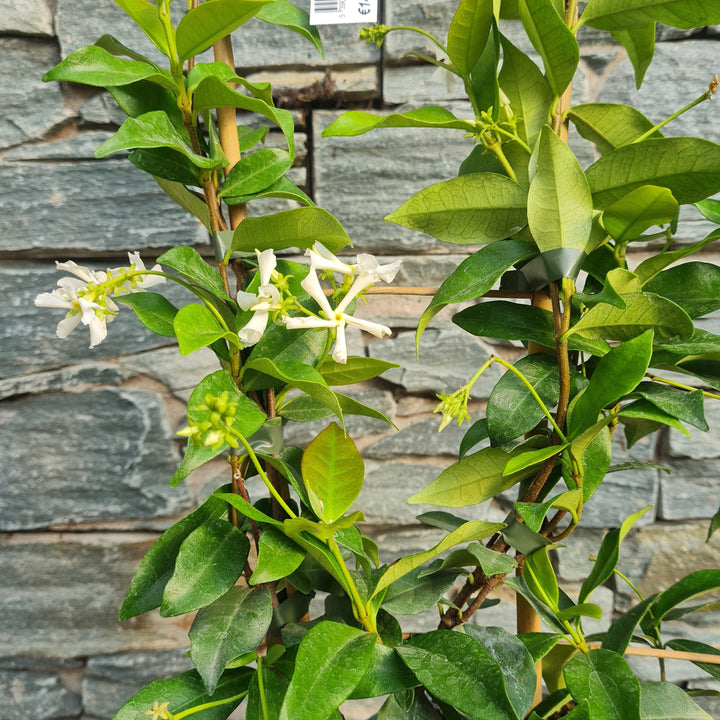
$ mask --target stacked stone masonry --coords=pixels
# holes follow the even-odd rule
[[[108,340],[90,352],[81,333],[59,342],[52,313],[34,308],[33,297],[56,283],[53,261],[75,258],[97,268],[117,263],[130,250],[140,251],[148,261],[178,242],[209,252],[206,235],[145,176],[122,159],[94,160],[93,151],[120,122],[112,100],[104,93],[39,80],[43,73],[68,53],[109,31],[143,52],[153,51],[111,0],[0,0],[0,288],[0,428],[0,579],[0,720],[109,719],[120,703],[153,678],[186,670],[187,621],[148,615],[118,625],[117,612],[137,563],[158,534],[195,505],[223,470],[222,462],[202,469],[173,491],[166,486],[182,451],[174,433],[183,423],[183,403],[198,380],[213,369],[212,358],[200,353],[181,359],[165,339],[147,334],[128,312],[112,324]],[[346,225],[357,250],[404,258],[400,285],[436,286],[467,252],[383,221],[383,217],[420,188],[452,176],[470,148],[462,133],[396,129],[350,138],[321,139],[321,131],[347,107],[384,109],[433,102],[464,112],[458,90],[437,79],[433,66],[408,63],[406,50],[432,51],[412,36],[391,35],[382,51],[356,40],[358,26],[323,27],[324,60],[299,37],[253,20],[234,44],[238,68],[252,80],[267,79],[295,114],[301,149],[294,179]],[[426,333],[417,365],[412,331],[426,300],[372,297],[363,312],[392,326],[393,338],[369,344],[352,335],[350,350],[399,363],[383,380],[352,392],[393,419],[400,431],[366,418],[351,419],[350,429],[366,457],[368,479],[359,502],[387,560],[433,543],[434,531],[421,529],[414,516],[425,509],[404,502],[453,460],[463,430],[452,426],[439,436],[433,395],[462,385],[492,351],[516,358],[519,349],[493,345],[460,332],[443,312]],[[707,406],[711,431],[686,438],[671,430],[628,450],[617,440],[616,461],[652,460],[671,469],[672,475],[653,469],[611,475],[585,513],[575,541],[558,557],[558,571],[571,587],[582,579],[605,528],[616,526],[629,512],[652,505],[625,543],[621,565],[632,581],[649,593],[695,568],[720,567],[720,536],[705,544],[707,522],[720,499],[720,404]],[[598,34],[586,33],[574,96],[577,100],[632,103],[657,122],[698,94],[720,67],[720,29],[683,32],[662,28],[657,37],[656,60],[638,93],[624,51]],[[390,24],[418,24],[444,33],[456,4],[447,0],[386,0],[382,12]],[[706,103],[668,128],[668,134],[698,134],[720,143],[720,121],[715,103]],[[709,613],[700,624],[679,626],[680,634],[720,642],[720,618]],[[512,597],[509,602],[478,616],[478,622],[513,627]],[[608,615],[630,602],[623,587],[604,588],[600,599]],[[466,509],[474,517],[501,520],[509,510],[509,496],[487,507]],[[684,664],[670,679],[702,685],[707,677]],[[698,238],[706,229],[699,215],[688,219],[682,240]],[[479,411],[497,374],[478,384],[471,406]],[[293,428],[287,442],[306,443],[318,426]],[[592,147],[572,138],[582,162],[592,161]],[[349,708],[347,717],[368,717],[370,705]],[[433,618],[408,618],[408,631]],[[720,263],[720,256],[707,253],[703,260]],[[706,706],[720,718],[720,703]]]

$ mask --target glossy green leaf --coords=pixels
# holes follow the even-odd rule
[[[442,283],[419,320],[416,336],[416,346],[424,330],[435,315],[448,305],[478,298],[488,292],[505,272],[516,263],[528,259],[534,255],[535,249],[531,244],[513,240],[505,240],[482,248],[464,260],[460,264]]]
[[[199,610],[189,631],[190,648],[190,656],[204,683],[208,693],[213,694],[227,663],[245,653],[256,649],[262,642],[271,622],[273,609],[269,591],[265,588],[249,588],[236,586],[231,588],[211,604]]]
[[[297,422],[311,422],[329,417],[334,413],[325,404],[307,395],[302,395],[286,403],[278,412],[281,417]],[[393,425],[392,421],[381,412],[348,396],[335,392],[335,397],[344,415],[356,415],[370,417]]]
[[[131,306],[141,323],[152,332],[165,337],[174,337],[173,319],[178,310],[164,296],[153,292],[137,292],[117,297],[117,301]]]
[[[146,56],[133,50],[122,43],[112,35],[108,34],[104,34],[95,41],[94,45],[103,48],[113,55],[121,57],[125,57],[142,62],[148,63],[156,67],[160,68]]]
[[[508,697],[501,667],[479,643],[467,634],[437,630],[414,637],[396,650],[402,659],[432,695],[476,720],[517,720],[517,715]]]
[[[374,358],[359,356],[348,356],[346,363],[338,363],[328,357],[318,369],[330,386],[342,386],[362,382],[377,377],[387,370],[398,366],[397,364]]]
[[[700,317],[720,309],[720,268],[710,263],[696,262],[689,262],[670,268],[659,273],[645,284],[644,290],[667,298],[675,303],[680,307],[692,318]]]
[[[610,650],[622,655],[625,651],[633,637],[636,628],[642,621],[655,598],[654,594],[624,613],[611,624],[606,633],[602,643],[604,649]]]
[[[411,504],[423,503],[449,507],[465,507],[478,504],[505,491],[521,480],[533,473],[531,468],[509,476],[503,475],[503,471],[508,460],[524,450],[514,451],[509,453],[499,447],[490,447],[466,456],[460,461],[449,466],[426,488],[409,498],[407,502]]]
[[[136,118],[127,118],[117,132],[95,150],[95,157],[102,158],[117,152],[139,148],[145,148],[168,147],[184,155],[195,165],[201,168],[212,168],[217,167],[217,163],[214,159],[202,156],[194,153],[188,141],[171,123],[164,111],[153,111],[142,115]]]
[[[647,331],[635,339],[629,340],[614,348],[598,362],[589,384],[578,398],[571,411],[570,420],[571,437],[576,438],[586,429],[595,424],[603,408],[612,404],[631,391],[641,382],[651,357],[653,336],[652,332]]]
[[[500,108],[500,89],[497,77],[500,60],[500,35],[496,21],[492,13],[492,1],[482,0],[476,4],[490,6],[489,11],[491,20],[490,25],[490,32],[483,50],[470,70],[469,85],[466,90],[475,107],[489,112],[494,119],[499,118]],[[471,45],[476,44],[471,40]]]
[[[324,59],[321,37],[316,27],[310,24],[308,12],[286,0],[274,0],[274,2],[263,6],[257,13],[255,17],[267,23],[284,27],[298,34],[311,42],[316,48]]]
[[[523,719],[533,703],[536,675],[534,662],[523,642],[514,635],[499,627],[482,627],[468,623],[465,627],[465,632],[478,642],[498,664],[502,668],[503,678],[507,695],[518,717]]]
[[[277,720],[288,685],[290,681],[276,668],[268,668],[264,662],[262,668],[262,693],[258,685],[259,670],[255,673],[250,684],[245,711],[245,720]]]
[[[458,453],[458,458],[462,459],[467,453],[481,442],[489,437],[486,418],[481,418],[471,425],[467,430],[461,441]]]
[[[526,224],[526,206],[527,198],[525,190],[505,176],[491,173],[483,173],[462,176],[424,188],[384,219],[415,230],[424,232],[445,242],[456,244],[486,244],[511,236]]]
[[[528,221],[531,232],[541,252],[545,252],[559,248],[571,248],[584,251],[590,236],[593,208],[591,196],[587,181],[578,160],[566,144],[546,124],[541,131],[530,162],[530,172],[531,180],[528,195]]]
[[[247,691],[253,672],[247,668],[237,668],[225,672],[217,685],[213,697],[207,693],[200,675],[193,669],[175,677],[153,681],[126,702],[115,715],[113,720],[147,720],[149,711],[153,708],[154,703],[168,702],[168,710],[177,715],[203,704],[210,703],[220,698],[229,698]],[[231,702],[203,710],[203,720],[225,720],[242,701],[241,696]]]
[[[442,720],[450,715],[441,716],[424,692],[397,693],[388,697],[376,715],[376,720]]]
[[[642,720],[712,720],[711,716],[693,701],[686,692],[671,682],[641,683],[640,708],[640,713]]]
[[[200,221],[209,232],[211,229],[211,225],[209,213],[206,203],[181,184],[176,182],[157,177],[154,177],[155,181],[172,200]]]
[[[338,425],[332,423],[312,441],[303,454],[302,463],[303,478],[313,510],[327,524],[333,523],[345,514],[356,499],[361,489],[364,478],[364,463],[352,439],[343,432]]]
[[[281,177],[270,185],[262,190],[244,195],[239,195],[225,196],[224,198],[226,205],[235,205],[245,203],[255,199],[266,198],[279,198],[292,200],[306,206],[311,207],[315,205],[314,201],[309,196],[286,177]]]
[[[666,251],[648,258],[638,265],[635,272],[643,284],[647,282],[654,277],[660,272],[673,263],[697,252],[707,245],[719,239],[720,239],[720,230],[716,230],[700,241],[689,246],[673,251]]]
[[[556,634],[544,632],[539,632],[535,633],[524,633],[517,636],[528,651],[533,661],[537,662],[545,657],[546,654],[562,640],[563,636]]]
[[[382,602],[382,607],[389,612],[399,615],[415,615],[426,611],[436,606],[438,602],[452,587],[457,577],[457,571],[441,571],[426,575],[422,572],[426,569],[418,566],[389,586]]]
[[[592,27],[607,30],[621,29],[654,21],[679,28],[687,29],[720,23],[720,10],[714,0],[699,0],[689,3],[685,0],[622,0],[591,0],[581,17],[582,22]]]
[[[461,0],[451,22],[448,32],[447,44],[448,56],[453,65],[463,76],[468,77],[480,57],[487,42],[493,19],[493,0]]]
[[[350,695],[350,699],[376,697],[409,689],[417,686],[419,682],[400,659],[394,649],[380,643],[376,643],[373,647],[373,656],[365,674]],[[409,720],[407,717],[402,720]]]
[[[578,511],[582,503],[583,495],[581,490],[575,489],[563,493],[544,503],[534,502],[536,503],[515,502],[514,507],[516,511],[525,524],[534,532],[539,532],[543,521],[550,510],[554,508],[559,508],[571,514],[576,523],[578,519]]]
[[[672,649],[684,652],[712,655],[720,656],[720,649],[702,642],[686,639],[678,638],[669,640],[665,645]],[[698,661],[693,661],[694,664],[706,672],[717,680],[720,680],[720,664]]]
[[[653,185],[669,188],[678,203],[684,204],[696,202],[720,191],[720,146],[704,139],[675,137],[650,140],[617,148],[602,157],[587,169],[586,174],[596,208],[603,209],[638,187],[645,185]]]
[[[323,621],[311,628],[299,646],[293,675],[279,715],[279,720],[318,720],[329,717],[350,694],[363,676],[373,656],[373,648],[377,639],[374,635],[334,622]]]
[[[523,577],[531,593],[546,605],[556,611],[559,609],[559,590],[556,576],[548,554],[548,547],[546,546],[534,552],[526,557],[523,568]]]
[[[499,75],[500,85],[509,101],[514,114],[519,118],[518,129],[520,136],[530,147],[534,146],[537,136],[544,125],[548,122],[553,98],[553,92],[541,71],[529,57],[514,46],[504,35],[502,39],[503,62]]]
[[[234,232],[231,251],[252,252],[256,250],[298,248],[302,250],[312,247],[315,242],[320,242],[332,252],[338,252],[350,242],[349,236],[337,219],[325,210],[318,207],[301,207],[264,216],[248,218],[242,222]]]
[[[675,607],[701,594],[720,589],[720,569],[703,569],[694,571],[659,594],[652,608],[652,614],[655,626],[658,626],[666,614]]]
[[[670,223],[676,219],[679,209],[678,204],[668,189],[650,185],[637,188],[613,203],[604,210],[602,217],[603,225],[609,234],[618,242],[627,242],[638,238],[646,230],[654,225],[661,225]]]
[[[636,89],[640,89],[646,72],[653,58],[655,46],[656,23],[652,21],[645,24],[611,30],[612,37],[625,48],[634,70]]]
[[[547,627],[554,632],[564,635],[567,631],[563,624],[557,619],[556,615],[549,607],[539,600],[535,594],[531,592],[523,576],[513,576],[507,578],[503,581],[504,585],[510,588],[525,598]]]
[[[704,397],[701,390],[689,391],[658,383],[643,382],[635,389],[634,394],[644,398],[672,416],[689,423],[701,430],[708,431],[709,427],[705,418],[704,407]]]
[[[194,303],[182,307],[175,316],[173,322],[174,333],[177,337],[180,355],[186,356],[197,350],[208,346],[220,339],[224,338],[229,340],[231,335],[226,328],[221,325],[217,318],[206,306]]]
[[[415,127],[457,129],[473,132],[476,128],[472,121],[460,119],[444,108],[433,106],[429,106],[402,113],[392,113],[388,115],[382,116],[362,111],[347,111],[321,132],[323,137],[344,136],[353,136],[360,135],[377,128],[407,127]]]
[[[175,84],[169,73],[148,62],[118,57],[99,45],[89,45],[73,52],[43,76],[43,81],[63,81],[74,82],[97,87],[122,86],[145,80],[170,90],[175,90]]]
[[[582,136],[596,145],[601,154],[605,155],[616,148],[630,144],[648,131],[653,128],[653,123],[639,111],[629,105],[605,103],[590,103],[574,106],[568,112],[568,116]],[[654,139],[662,138],[660,131],[656,131],[650,136]]]
[[[488,432],[493,445],[501,445],[523,435],[533,429],[545,415],[542,408],[524,383],[514,372],[507,370],[494,387],[489,397],[486,412]],[[559,382],[557,365],[553,357],[538,353],[520,359],[513,366],[524,376],[548,408],[554,407],[557,403],[559,391]]]
[[[195,530],[185,539],[180,547],[174,571],[164,590],[160,611],[163,617],[177,616],[200,608],[210,604],[233,586],[242,573],[249,550],[249,542],[244,532],[221,518],[207,521]]]
[[[618,413],[621,422],[626,423],[628,420],[638,422],[649,422],[655,425],[666,425],[676,430],[687,437],[691,434],[676,417],[660,409],[652,403],[644,399],[640,399],[621,407]],[[627,439],[630,447],[637,439],[630,439],[632,432],[629,436],[626,432]]]
[[[503,553],[497,552],[485,547],[480,542],[472,542],[465,548],[451,552],[442,563],[441,569],[452,567],[465,567],[473,565],[481,567],[484,573],[488,576],[500,574],[507,574],[518,566],[513,558]]]
[[[622,296],[627,306],[623,309],[603,303],[591,308],[569,331],[570,335],[577,333],[586,338],[625,341],[632,339],[651,329],[659,341],[675,338],[686,340],[693,336],[694,328],[691,318],[679,306],[659,295],[644,292],[627,294]]]
[[[598,720],[640,720],[640,683],[630,668],[621,656],[608,650],[594,649],[587,653],[578,655],[569,660],[564,670],[564,677],[568,688],[576,701],[587,700],[592,708],[591,717]]]
[[[139,169],[157,178],[161,178],[179,184],[198,187],[201,185],[200,174],[197,167],[185,156],[171,148],[161,147],[136,149],[129,154],[129,161]]]
[[[572,80],[579,60],[579,50],[576,38],[567,26],[551,0],[519,0],[518,4],[523,25],[530,40],[542,59],[546,78],[556,97],[561,96]]]
[[[177,28],[177,48],[180,62],[202,52],[249,20],[266,4],[273,0],[206,0],[203,4],[188,11],[181,20]]]
[[[247,501],[241,495],[234,493],[219,493],[217,496],[233,507],[246,517],[261,523],[277,527],[282,527],[282,522],[275,520]]]
[[[282,177],[293,164],[293,160],[287,151],[277,148],[263,148],[241,158],[239,162],[235,164],[226,178],[221,190],[219,196],[251,194],[265,189]]]
[[[254,585],[270,582],[287,577],[299,567],[305,557],[306,553],[282,533],[271,527],[263,528],[258,544],[258,557],[255,569],[250,579],[250,583]]]
[[[695,206],[704,217],[714,223],[720,225],[720,200],[708,198],[695,204]]]
[[[168,47],[165,31],[159,17],[157,5],[147,0],[115,0],[115,3],[127,13],[135,23],[148,37],[159,50],[163,54],[168,58],[170,54]]]
[[[494,523],[483,521],[468,521],[455,530],[451,532],[439,543],[429,550],[416,554],[403,557],[391,565],[383,574],[378,581],[373,593],[373,597],[377,595],[383,590],[429,560],[459,544],[488,537],[505,526],[501,523]]]
[[[188,535],[209,520],[224,518],[227,514],[226,504],[212,494],[202,505],[164,532],[155,542],[145,555],[132,580],[119,614],[119,621],[126,620],[154,609],[160,606],[163,591],[174,570],[179,548]]]

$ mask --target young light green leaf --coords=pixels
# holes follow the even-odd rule
[[[546,124],[541,131],[530,162],[530,186],[528,194],[528,224],[541,253],[560,248],[571,248],[584,252],[590,235],[593,210],[592,199],[586,178],[576,157],[565,143]]]
[[[655,46],[656,23],[652,21],[645,24],[624,28],[617,28],[610,31],[613,38],[625,48],[634,70],[636,89],[640,89],[646,72],[653,58]]]
[[[523,577],[529,589],[536,598],[556,612],[559,612],[559,589],[556,576],[548,554],[548,547],[546,546],[534,552],[526,557],[523,568]]]
[[[281,178],[292,165],[293,160],[287,151],[277,148],[263,148],[241,158],[239,162],[235,164],[226,178],[221,190],[219,196],[247,195],[264,190]]]
[[[258,647],[262,642],[272,619],[272,603],[268,589],[260,588],[232,587],[223,595],[209,605],[199,610],[188,633],[191,647],[190,656],[204,683],[205,687],[209,694],[213,694],[228,662]]]
[[[529,467],[535,467],[541,463],[561,453],[568,444],[555,445],[525,452],[520,454],[509,460],[503,472],[505,476],[524,470]]]
[[[210,290],[215,295],[222,298],[227,298],[225,285],[217,269],[206,262],[200,255],[196,249],[186,246],[177,246],[163,253],[158,259],[159,263],[176,270],[186,279],[195,284],[199,283]]]
[[[236,336],[221,325],[217,318],[206,306],[195,303],[191,303],[182,307],[173,318],[173,329],[178,341],[179,351],[182,356],[186,356],[223,338],[230,340],[239,345],[235,340]]]
[[[319,52],[322,58],[324,57],[321,38],[316,27],[310,24],[308,13],[303,9],[286,0],[274,0],[274,2],[263,6],[257,13],[255,17],[265,22],[290,29],[311,42]]]
[[[551,0],[519,0],[520,17],[529,39],[542,58],[547,80],[556,97],[560,97],[573,79],[579,59],[579,50],[576,38],[565,23]]]
[[[678,204],[668,189],[650,185],[646,185],[635,189],[606,208],[602,216],[602,223],[609,234],[618,242],[628,242],[639,238],[643,232],[654,225],[661,225],[670,223],[676,219],[679,209]]]
[[[286,177],[281,177],[270,185],[262,190],[245,195],[239,195],[225,196],[224,198],[226,205],[234,205],[246,203],[254,199],[267,198],[276,198],[292,200],[302,205],[311,207],[315,205],[314,201],[309,196]]]
[[[191,533],[183,542],[180,548],[173,574],[164,589],[160,612],[163,617],[177,616],[200,608],[210,604],[233,586],[242,573],[250,546],[246,534],[227,521],[220,519],[207,521]]]
[[[650,140],[617,148],[602,157],[587,169],[586,174],[596,208],[603,209],[638,187],[645,185],[654,185],[668,188],[679,204],[694,203],[720,191],[720,146],[705,139],[686,137],[673,137]]]
[[[322,621],[310,629],[300,644],[291,681],[280,711],[279,720],[316,720],[329,717],[350,694],[366,672],[372,658],[377,639],[373,634],[363,632],[350,626],[328,621]]]
[[[493,0],[461,0],[449,28],[447,42],[448,57],[457,70],[465,77],[469,77],[470,72],[480,57],[487,42],[493,19]]]
[[[135,23],[148,37],[164,56],[169,57],[170,53],[167,42],[166,34],[159,16],[156,4],[147,0],[115,0],[115,3],[127,13]]]
[[[377,128],[406,127],[423,127],[465,130],[472,133],[475,129],[475,124],[471,121],[459,119],[445,108],[434,106],[429,106],[402,113],[393,113],[383,116],[361,111],[347,111],[321,132],[323,137],[344,136],[353,136],[360,135]]]
[[[486,244],[511,236],[527,223],[526,208],[527,197],[524,189],[504,176],[491,173],[482,173],[462,176],[424,188],[384,219],[423,232],[445,242],[456,244]]]
[[[720,23],[720,10],[714,0],[697,0],[691,4],[683,0],[627,0],[621,3],[610,0],[591,0],[580,18],[584,24],[601,29],[608,30],[622,29],[655,21],[678,28],[687,29]]]
[[[315,242],[320,242],[332,252],[338,252],[350,242],[350,238],[338,220],[325,210],[318,207],[301,207],[264,216],[248,218],[242,222],[234,232],[231,251],[248,252],[260,251],[271,248],[279,250],[295,247],[302,250],[312,247]]]
[[[332,423],[312,441],[303,454],[302,463],[303,478],[313,510],[323,522],[330,524],[342,517],[355,501],[361,489],[364,478],[364,463],[352,439],[343,432],[338,425]]]
[[[174,337],[175,333],[173,325],[173,320],[178,310],[161,294],[150,292],[137,292],[118,297],[117,301],[131,306],[141,323],[152,332],[165,337]]]
[[[287,577],[299,567],[305,557],[306,553],[284,534],[271,527],[265,527],[258,542],[258,557],[255,569],[249,581],[253,585],[270,582]]]
[[[273,0],[207,0],[200,5],[192,9],[184,15],[177,28],[177,48],[180,62],[184,62],[190,57],[198,54],[210,47],[217,41],[228,35],[251,18],[266,4]]]

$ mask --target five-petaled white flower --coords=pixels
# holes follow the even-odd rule
[[[275,269],[277,262],[272,249],[261,251],[256,250],[260,279],[260,283],[256,294],[245,292],[239,292],[236,299],[239,306],[244,311],[251,310],[255,312],[250,320],[238,333],[240,340],[247,346],[256,344],[262,336],[267,326],[270,311],[279,310],[280,293],[276,287],[270,284],[272,274]]]

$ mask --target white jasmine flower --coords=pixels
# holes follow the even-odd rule
[[[276,267],[277,261],[271,248],[262,252],[255,250],[258,258],[260,281],[257,293],[239,292],[236,299],[241,309],[255,311],[250,320],[238,333],[240,340],[247,346],[256,344],[262,336],[267,326],[270,312],[278,309],[278,304],[281,298],[280,293],[276,287],[270,284],[272,274]]]
[[[315,268],[311,268],[310,272],[300,284],[319,305],[324,318],[318,317],[293,317],[283,316],[283,321],[288,329],[325,328],[334,328],[336,333],[336,340],[332,354],[333,359],[339,363],[345,363],[347,359],[347,347],[345,333],[346,325],[354,326],[363,331],[368,332],[380,338],[391,334],[391,330],[386,326],[373,322],[359,319],[347,314],[345,310],[358,294],[374,282],[368,272],[357,277],[349,291],[336,308],[332,309],[319,281]]]
[[[132,292],[139,289],[145,290],[156,285],[165,283],[166,278],[161,276],[148,274],[146,275],[134,275],[128,279],[130,287],[123,287],[122,290],[128,292]],[[146,272],[146,268],[138,252],[129,252],[128,255],[130,262],[130,266],[129,271],[144,273]],[[152,272],[158,272],[162,270],[160,264],[155,264],[151,269]]]
[[[310,258],[310,266],[316,270],[338,272],[347,275],[354,275],[355,271],[353,266],[343,262],[323,245],[317,241],[312,249],[307,249],[304,254]]]

